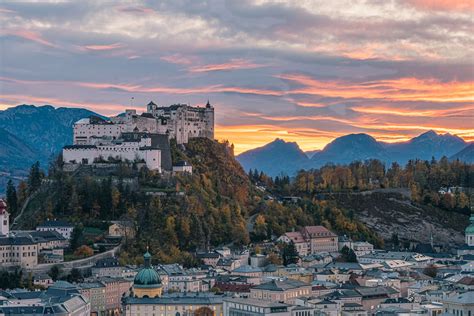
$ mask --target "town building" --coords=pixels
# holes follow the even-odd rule
[[[323,252],[333,253],[338,252],[338,236],[323,226],[306,226],[297,232],[288,232],[279,237],[277,241],[288,243],[293,242],[297,250],[299,255],[303,257],[312,254]]]
[[[64,281],[57,281],[45,291],[12,291],[8,292],[4,291],[0,294],[0,315],[30,315],[75,316],[79,316],[90,315],[90,303],[88,299],[82,295],[76,286]]]
[[[470,316],[474,315],[474,291],[470,291],[462,293],[448,297],[443,300],[443,305],[444,313],[448,315],[455,316]]]
[[[270,301],[253,299],[241,298],[225,298],[223,301],[223,308],[225,316],[290,316],[291,314],[290,305],[276,301],[272,302]]]
[[[185,161],[180,161],[173,165],[173,173],[185,173],[192,174],[192,165]]]
[[[135,297],[125,297],[123,300],[123,316],[141,316],[145,315],[174,316],[223,316],[223,297],[224,296],[212,293],[177,293],[159,297],[145,297],[141,298]]]
[[[74,229],[73,225],[65,221],[61,220],[48,220],[37,226],[36,230],[39,231],[55,231],[63,236],[65,239],[70,240],[72,236],[72,233]]]
[[[90,312],[91,316],[100,316],[105,315],[107,310],[106,305],[106,294],[105,285],[100,282],[86,282],[78,284],[79,290],[82,295],[90,302]]]
[[[3,267],[18,266],[27,269],[32,268],[37,266],[38,262],[38,247],[36,241],[30,236],[0,236],[0,265]]]
[[[293,304],[296,298],[303,296],[307,296],[311,294],[312,289],[311,284],[295,280],[289,279],[274,279],[269,282],[256,286],[250,289],[250,298],[259,300],[277,302],[284,302],[289,304]]]
[[[94,266],[91,268],[91,272],[92,276],[97,277],[122,277],[122,274],[123,268],[119,263],[117,258],[113,257],[107,257],[109,258],[105,258],[97,260]]]

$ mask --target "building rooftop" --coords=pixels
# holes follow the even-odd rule
[[[53,227],[63,227],[72,228],[75,226],[63,220],[47,220],[38,226],[38,228]]]
[[[288,290],[307,286],[312,286],[309,284],[301,281],[289,279],[275,279],[271,281],[254,287],[253,289],[272,291],[284,291]]]
[[[210,293],[178,293],[181,295],[169,295],[160,297],[150,298],[143,298],[127,297],[123,300],[125,304],[143,304],[166,305],[205,305],[222,304],[223,300],[223,296],[221,295]]]
[[[290,305],[284,303],[261,300],[244,298],[224,298],[223,300],[227,302],[231,302],[246,305],[251,305],[264,308],[279,307],[289,307]]]

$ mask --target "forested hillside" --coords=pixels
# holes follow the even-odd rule
[[[377,160],[363,162],[354,162],[347,165],[328,165],[321,168],[298,172],[294,180],[286,176],[271,178],[256,170],[250,171],[249,175],[253,182],[261,184],[274,194],[282,196],[298,196],[305,200],[315,201],[312,205],[330,205],[346,214],[346,217],[357,219],[386,240],[391,238],[391,234],[399,234],[404,240],[413,239],[428,243],[430,236],[426,231],[433,231],[435,241],[444,244],[461,244],[463,240],[462,232],[467,224],[471,209],[474,184],[474,165],[457,161],[450,161],[444,157],[438,161],[434,160],[428,161],[418,160],[410,161],[404,166],[394,163],[388,168],[381,162]],[[336,220],[327,224],[339,232],[350,231],[350,225],[340,225]],[[363,230],[357,228],[358,233]]]
[[[265,200],[265,193],[257,189],[234,157],[232,145],[205,139],[192,139],[187,145],[171,144],[173,161],[187,160],[193,167],[193,175],[164,176],[144,169],[139,171],[132,165],[121,165],[107,176],[97,174],[87,169],[73,174],[62,172],[60,161],[50,171],[46,179],[36,165],[31,169],[29,180],[20,184],[16,190],[17,206],[12,212],[16,215],[27,197],[37,192],[23,215],[18,228],[31,228],[47,218],[67,219],[83,230],[104,229],[111,220],[131,220],[138,231],[136,238],[126,240],[121,253],[121,261],[128,263],[141,262],[143,251],[149,246],[156,255],[156,260],[160,262],[180,262],[188,266],[196,263],[190,253],[196,250],[223,245],[244,246],[250,242],[268,239],[304,225],[322,224],[340,233],[350,235],[357,239],[370,240],[381,246],[382,241],[361,223],[347,216],[346,212],[324,201],[306,200],[296,204]],[[85,243],[92,247],[94,239],[78,238],[82,242],[74,243],[76,248]],[[250,222],[256,222],[251,233],[246,229]]]

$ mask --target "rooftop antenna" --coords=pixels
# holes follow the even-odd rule
[[[133,109],[133,105],[134,97],[131,97],[130,101],[130,105]]]

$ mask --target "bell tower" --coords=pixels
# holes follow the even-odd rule
[[[9,215],[10,215],[7,210],[7,206],[6,202],[2,199],[0,199],[0,235],[8,235],[9,233]]]

